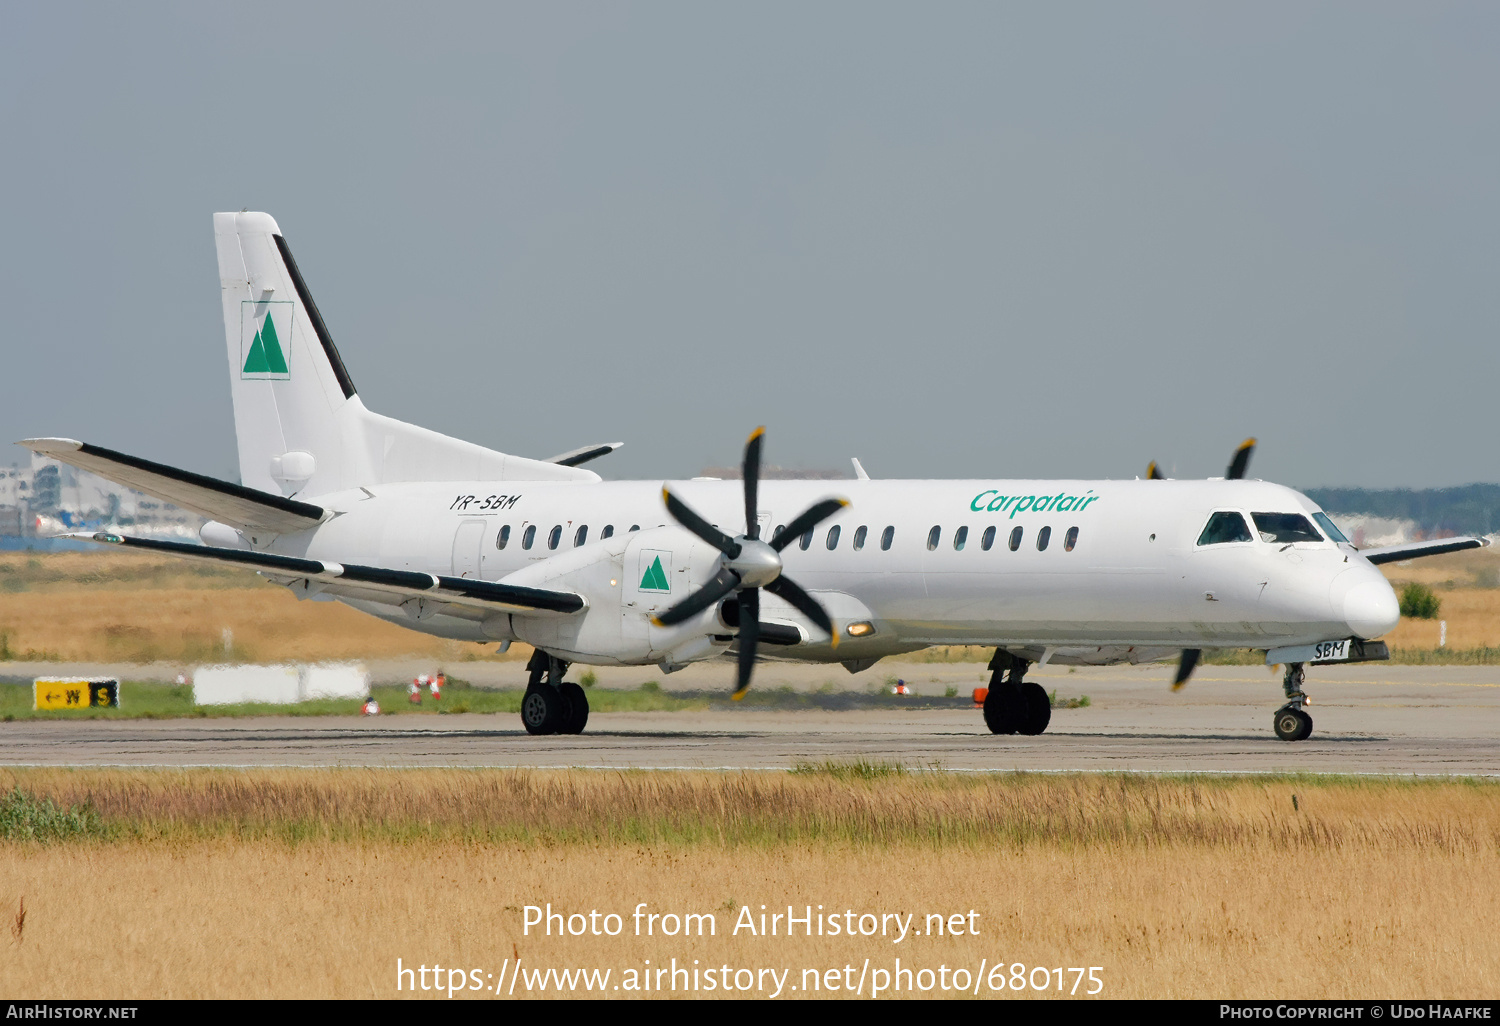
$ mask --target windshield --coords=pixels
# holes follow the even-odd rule
[[[1349,543],[1349,540],[1326,513],[1319,512],[1312,515],[1314,519],[1331,541],[1341,543]]]
[[[1196,543],[1200,546],[1237,542],[1249,542],[1253,539],[1242,515],[1237,512],[1222,511],[1213,513]]]
[[[1251,515],[1262,542],[1280,544],[1302,542],[1320,542],[1324,540],[1305,515],[1293,513],[1268,513],[1256,512]]]

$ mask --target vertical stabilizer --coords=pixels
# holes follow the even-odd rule
[[[384,482],[436,480],[599,480],[593,472],[512,456],[369,412],[363,404],[277,223],[266,212],[215,213],[214,222],[241,481],[245,486],[284,496],[324,494]]]

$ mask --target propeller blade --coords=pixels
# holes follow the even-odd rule
[[[689,619],[733,592],[738,587],[741,577],[728,567],[722,567],[714,577],[697,591],[653,618],[652,622],[659,627],[671,626]]]
[[[1230,480],[1243,479],[1251,456],[1256,446],[1256,438],[1248,438],[1237,448],[1227,469],[1225,477]]]
[[[799,610],[819,627],[830,634],[832,646],[836,648],[839,640],[832,621],[820,603],[793,581],[782,574],[765,586],[768,590],[782,598]]]
[[[1183,649],[1177,671],[1172,686],[1173,691],[1180,690],[1186,683],[1196,667],[1203,652],[1199,649]]]
[[[671,493],[665,486],[662,491],[663,499],[670,514],[685,528],[732,559],[739,556],[741,548],[732,538],[717,529]]]
[[[737,682],[732,698],[737,701],[742,699],[750,686],[759,638],[759,589],[749,587],[739,594],[740,620],[738,639],[738,659]]]
[[[1149,480],[1165,480],[1165,477],[1161,473],[1156,462],[1153,459],[1148,466],[1146,477]]]
[[[785,549],[796,538],[850,504],[846,499],[830,498],[817,502],[791,521],[776,538],[771,539],[770,545],[779,552]]]
[[[754,430],[747,441],[742,466],[742,471],[746,516],[746,535],[753,540],[759,539],[758,506],[758,487],[760,471],[762,441],[765,429],[762,425]]]

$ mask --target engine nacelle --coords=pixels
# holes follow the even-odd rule
[[[713,606],[688,621],[664,629],[651,623],[651,618],[686,597],[717,573],[721,554],[679,526],[665,526],[618,535],[552,556],[505,577],[502,583],[575,591],[587,597],[589,608],[577,616],[511,616],[511,629],[518,638],[563,659],[599,664],[642,665],[656,662],[675,668],[722,653],[731,641]]]

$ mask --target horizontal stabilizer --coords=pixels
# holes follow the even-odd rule
[[[541,462],[549,463],[569,467],[576,467],[608,454],[623,446],[623,442],[613,442],[586,446],[547,458]]]
[[[1456,537],[1408,543],[1360,550],[1360,554],[1372,563],[1377,565],[1428,556],[1440,555],[1470,549],[1488,546],[1488,540],[1471,537]]]
[[[70,535],[84,540],[170,554],[187,558],[252,567],[277,582],[302,587],[312,593],[320,592],[393,604],[414,599],[428,602],[498,612],[573,614],[587,608],[583,598],[574,593],[352,564],[346,564],[240,549],[229,549],[100,533]]]
[[[277,533],[291,533],[315,527],[326,518],[322,507],[186,471],[71,439],[37,438],[17,443],[40,454],[161,499],[179,507],[239,529]]]

